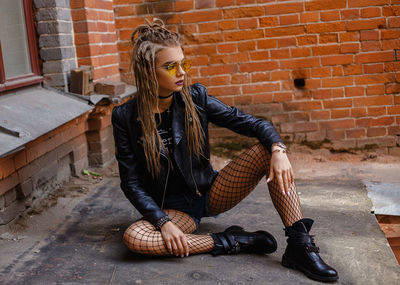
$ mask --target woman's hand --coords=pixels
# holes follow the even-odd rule
[[[292,183],[294,183],[294,177],[292,167],[290,162],[285,152],[280,147],[279,150],[273,149],[270,168],[269,178],[268,176],[267,182],[273,181],[274,177],[277,181],[281,191],[282,191],[283,195],[291,195],[290,191]]]
[[[161,226],[161,230],[162,236],[167,247],[169,252],[173,255],[184,257],[189,255],[189,247],[187,239],[185,235],[175,224],[170,221]]]

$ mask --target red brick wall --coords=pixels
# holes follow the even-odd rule
[[[194,61],[194,67],[190,73],[193,82],[200,82],[208,86],[209,92],[230,105],[239,105],[250,112],[270,118],[282,134],[295,141],[319,141],[325,138],[345,142],[345,146],[352,147],[375,143],[391,147],[395,145],[395,134],[400,133],[400,40],[400,0],[279,1],[265,0],[187,0],[177,1],[114,0],[115,22],[119,40],[118,46],[122,79],[131,83],[128,72],[129,62],[129,40],[133,28],[154,16],[160,17],[168,23],[169,27],[184,34],[185,54]],[[306,78],[306,86],[301,89],[294,87],[295,78]]]
[[[98,81],[104,79],[108,79],[117,81],[120,80],[119,67],[119,61],[117,47],[117,39],[116,35],[112,0],[71,0],[70,4],[73,22],[74,36],[78,65],[90,65],[94,67],[94,81]]]

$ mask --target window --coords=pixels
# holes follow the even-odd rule
[[[36,36],[34,28],[32,0],[1,0],[0,5],[0,92],[41,82],[43,79],[40,75],[37,47],[36,46]]]

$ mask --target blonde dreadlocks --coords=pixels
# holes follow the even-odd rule
[[[137,27],[132,33],[131,40],[133,47],[131,55],[131,66],[134,72],[136,85],[138,89],[137,96],[138,119],[142,128],[142,141],[148,169],[154,178],[158,175],[160,170],[160,156],[162,145],[162,141],[157,129],[153,108],[158,105],[159,100],[158,93],[158,83],[156,75],[156,58],[158,53],[165,47],[173,47],[177,46],[181,47],[179,34],[165,28],[162,20],[154,18],[153,23],[148,22]],[[204,133],[191,96],[189,91],[187,74],[185,74],[184,84],[181,92],[182,98],[185,104],[185,129],[187,137],[187,145],[190,156],[194,155],[199,156],[202,150],[204,143]]]

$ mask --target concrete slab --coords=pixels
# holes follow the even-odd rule
[[[191,256],[187,258],[157,258],[138,255],[130,252],[121,242],[124,229],[137,218],[138,214],[124,197],[119,188],[119,178],[106,178],[103,183],[77,204],[57,227],[21,251],[16,250],[14,256],[3,254],[5,250],[18,241],[8,240],[0,240],[0,255],[9,259],[1,269],[0,284],[252,284],[317,284],[299,272],[282,267],[279,263],[286,244],[282,224],[267,193],[267,186],[264,181],[238,206],[216,218],[207,218],[202,221],[199,233],[218,232],[233,224],[242,225],[248,230],[266,229],[275,235],[278,241],[278,252],[265,256],[245,254],[213,257],[207,254]],[[326,262],[336,268],[340,275],[339,284],[399,284],[400,269],[374,216],[370,213],[371,205],[364,185],[358,180],[335,180],[321,177],[315,180],[297,180],[305,217],[313,217],[315,223],[311,233],[316,235],[316,241]]]
[[[384,183],[377,181],[364,181],[368,191],[368,195],[372,201],[373,205],[372,211],[376,214],[400,216],[400,183]]]

